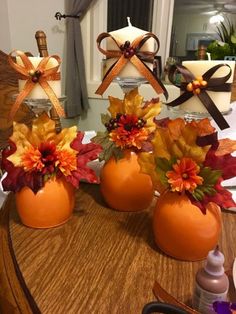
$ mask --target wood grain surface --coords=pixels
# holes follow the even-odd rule
[[[99,192],[99,185],[82,184],[77,193],[76,210],[70,220],[60,227],[42,230],[28,228],[22,225],[17,215],[13,198],[11,204],[10,231],[14,250],[20,269],[27,285],[39,308],[43,314],[75,314],[79,313],[114,314],[140,314],[144,305],[149,302],[155,300],[153,292],[154,281],[158,281],[164,289],[182,302],[190,305],[193,288],[194,275],[203,262],[184,262],[173,259],[160,252],[154,243],[153,238],[151,219],[152,210],[135,213],[127,213],[117,212],[106,207]],[[235,235],[236,217],[233,213],[223,213],[224,225],[219,248],[225,253],[225,269],[230,268],[236,255]]]
[[[19,314],[21,313],[36,314],[40,313],[35,302],[30,294],[28,289],[23,279],[19,270],[18,265],[13,252],[11,240],[9,232],[9,213],[12,207],[12,203],[13,199],[9,197],[6,201],[4,205],[4,209],[0,211],[0,314]]]

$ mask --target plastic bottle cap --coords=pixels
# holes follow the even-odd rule
[[[224,256],[219,250],[218,245],[216,248],[208,253],[207,258],[206,264],[204,268],[207,273],[214,276],[221,276],[223,273],[224,275],[224,266],[223,268],[224,262]]]

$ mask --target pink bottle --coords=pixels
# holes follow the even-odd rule
[[[223,265],[224,263],[224,256],[219,250],[217,245],[216,249],[209,252],[207,258],[206,264],[204,268],[199,269],[196,275],[196,279],[194,292],[193,299],[193,307],[197,310],[202,314],[215,314],[212,305],[214,301],[226,301],[229,287],[229,280],[226,274],[225,274]]]

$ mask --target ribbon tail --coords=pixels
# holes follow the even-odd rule
[[[41,80],[43,81],[39,81],[39,83],[44,90],[47,95],[49,98],[58,115],[61,117],[65,117],[65,113],[63,108],[62,108],[58,99],[52,88],[50,86],[47,81]]]
[[[124,66],[128,61],[128,59],[127,59],[122,56],[110,69],[106,74],[102,82],[96,91],[95,94],[102,95],[104,95],[103,94],[112,81],[120,72]]]
[[[8,56],[8,61],[12,68],[24,76],[28,77],[29,75],[29,70],[35,70],[33,65],[29,59],[25,54],[24,52],[17,50],[13,50]],[[17,63],[17,62],[13,60],[12,55],[15,51],[19,57],[20,55],[21,61],[22,59],[23,66],[18,64]]]
[[[168,98],[168,93],[166,89],[162,83],[155,77],[150,69],[135,55],[130,59],[131,62],[138,70],[148,81],[152,86],[157,93],[157,94],[161,94],[164,93],[165,97]]]
[[[171,102],[166,104],[166,105],[171,107],[175,107],[181,104],[189,99],[194,95],[191,93],[184,92],[183,94],[182,94],[177,98]]]
[[[9,120],[13,120],[14,117],[20,106],[23,101],[32,90],[36,84],[31,81],[32,80],[27,80],[25,84],[24,89],[20,92],[15,101],[15,102],[12,107],[8,118]]]
[[[209,96],[206,91],[202,91],[201,93],[197,95],[200,100],[214,120],[221,130],[223,130],[230,127],[226,120],[224,118],[222,114]]]

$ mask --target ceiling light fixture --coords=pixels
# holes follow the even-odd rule
[[[224,21],[224,17],[222,15],[218,14],[213,16],[209,19],[210,24],[219,24],[219,23]]]

